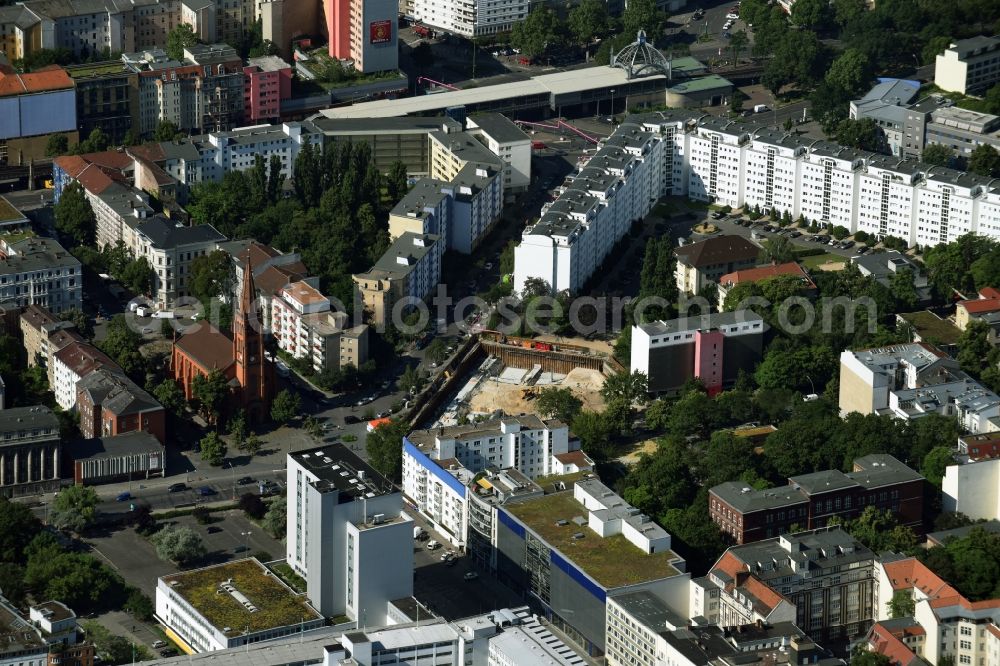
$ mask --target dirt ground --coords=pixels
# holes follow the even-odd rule
[[[827,262],[816,267],[820,270],[825,271],[832,271],[834,272],[843,270],[847,264],[844,262]]]
[[[603,340],[590,340],[580,337],[563,337],[551,335],[540,335],[534,339],[544,342],[563,343],[586,347],[594,351],[602,353],[610,356],[613,351],[613,344]]]
[[[618,461],[627,465],[631,465],[638,462],[641,454],[645,453],[651,455],[657,451],[657,441],[650,439],[636,443],[630,452],[618,458]]]
[[[584,408],[590,410],[604,410],[605,403],[599,392],[605,378],[597,370],[578,369],[573,370],[560,382],[529,387],[522,385],[509,384],[490,380],[484,381],[470,398],[470,410],[474,412],[490,412],[498,408],[511,415],[535,412],[533,396],[526,400],[522,391],[531,388],[535,393],[550,387],[570,388],[583,403]]]

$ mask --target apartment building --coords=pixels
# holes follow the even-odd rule
[[[935,65],[935,85],[947,92],[957,92],[963,94],[980,95],[1000,81],[1000,37],[992,36],[979,36],[951,43],[943,53],[936,56]]]
[[[243,69],[245,77],[244,100],[244,120],[251,123],[272,122],[280,118],[282,101],[291,97],[292,66],[277,56],[263,56],[248,59],[247,64]]]
[[[905,594],[914,601],[913,614],[906,624],[914,629],[911,634],[922,634],[918,639],[909,641],[907,646],[913,654],[932,664],[939,664],[951,659],[954,663],[966,665],[995,664],[1000,656],[1000,598],[971,602],[916,558],[890,557],[875,564],[876,590],[875,614],[881,624],[890,621],[889,603],[895,594]]]
[[[724,308],[726,297],[734,288],[742,284],[752,284],[778,278],[797,279],[801,284],[801,294],[808,296],[815,295],[817,288],[803,267],[796,262],[781,263],[734,271],[721,276],[718,280],[718,307],[720,311]]]
[[[880,611],[876,607],[875,554],[838,527],[788,534],[750,544],[730,547],[709,571],[708,578],[720,591],[719,625],[727,627],[758,623],[792,622],[818,643],[858,638],[865,634]]]
[[[299,634],[324,626],[324,619],[302,594],[297,594],[254,557],[158,577],[155,598],[156,617],[168,629],[171,639],[178,641],[188,654],[210,652]]]
[[[36,494],[59,486],[61,459],[61,445],[59,419],[48,407],[40,406],[14,407],[0,410],[0,495],[7,497],[24,494]]]
[[[64,133],[71,144],[78,142],[75,96],[72,80],[62,68],[54,66],[29,73],[18,73],[8,64],[0,64],[0,152],[0,165],[24,165],[32,160],[46,158],[46,146],[49,134]]]
[[[805,219],[881,235],[895,235],[912,245],[928,246],[950,241],[967,232],[1000,239],[1000,189],[994,181],[942,167],[844,148],[834,143],[784,135],[749,122],[702,116],[692,111],[673,110],[629,117],[600,147],[596,156],[560,189],[557,201],[544,205],[541,220],[525,229],[515,255],[515,289],[522,290],[526,278],[542,278],[556,290],[579,291],[633,220],[645,216],[657,198],[669,194],[736,207],[759,206]],[[643,146],[625,158],[617,148],[623,140],[639,141]],[[619,205],[623,194],[632,205]]]
[[[123,144],[127,134],[135,127],[138,132],[138,74],[130,70],[120,61],[107,61],[98,63],[68,66],[64,68],[75,85],[77,127],[81,137],[88,137],[93,130],[98,129],[108,136],[112,145]]]
[[[880,127],[893,156],[904,157],[902,149],[905,132],[906,109],[917,97],[920,88],[917,82],[897,79],[882,80],[860,99],[850,101],[849,117],[854,120],[870,118]]]
[[[511,30],[515,24],[527,17],[530,3],[525,0],[412,0],[412,9],[407,12],[417,22],[471,39]]]
[[[632,328],[632,337],[630,369],[647,375],[649,391],[655,393],[670,393],[678,390],[693,378],[699,378],[712,395],[734,383],[740,371],[750,372],[762,358],[764,339],[769,327],[759,315],[749,309],[642,324]]]
[[[26,353],[27,363],[29,367],[37,365],[47,368],[50,364],[51,354],[59,350],[52,348],[50,341],[54,340],[56,332],[65,331],[74,328],[74,323],[67,321],[62,321],[45,308],[35,305],[29,305],[21,311],[19,318],[19,325],[23,346]]]
[[[257,154],[269,165],[271,156],[278,156],[281,160],[283,176],[290,179],[298,153],[304,145],[322,146],[323,138],[313,125],[307,121],[300,123],[287,123],[279,125],[265,125],[237,128],[231,131],[211,133],[159,144],[162,155],[158,160],[163,169],[180,183],[189,186],[199,182],[220,182],[226,173],[232,170],[245,170],[253,168]]]
[[[371,315],[371,322],[377,326],[384,326],[392,322],[395,316],[401,316],[412,306],[430,296],[432,291],[439,284],[444,244],[440,236],[432,234],[420,234],[405,232],[397,238],[369,271],[352,276],[365,308]]]
[[[55,396],[57,404],[65,411],[73,410],[76,406],[78,396],[76,388],[79,381],[100,367],[118,368],[117,364],[97,348],[84,341],[74,341],[64,347],[53,355],[53,374],[55,381],[50,386]]]
[[[984,287],[977,293],[977,298],[960,301],[956,303],[955,318],[955,325],[960,331],[965,331],[971,322],[977,320],[983,321],[992,327],[1000,317],[1000,290],[993,287]]]
[[[457,547],[466,547],[470,488],[476,475],[487,470],[515,470],[528,479],[562,473],[562,464],[559,459],[572,452],[582,457],[573,471],[590,470],[594,464],[579,451],[577,441],[570,442],[568,426],[556,420],[544,420],[532,414],[490,420],[473,425],[452,426],[411,432],[403,441],[402,486],[404,495]]]
[[[709,238],[703,241],[683,245],[673,250],[676,261],[675,276],[678,290],[689,295],[699,294],[705,287],[717,284],[722,277],[733,272],[757,267],[762,248],[742,236],[732,235],[723,235]]]
[[[402,510],[402,495],[391,483],[342,444],[332,444],[292,453],[287,456],[288,513],[287,520],[287,563],[307,581],[307,596],[314,607],[325,617],[344,615],[362,624],[381,625],[389,622],[389,602],[413,595],[413,522]]]
[[[975,434],[992,430],[990,420],[1000,415],[1000,397],[970,378],[958,368],[957,362],[927,343],[911,343],[861,351],[843,351],[840,358],[840,415],[852,412],[888,414],[900,419],[916,419],[932,412],[955,416],[964,429]]]
[[[213,132],[229,130],[241,124],[244,116],[244,83],[243,62],[236,50],[224,44],[198,44],[184,49],[184,62],[170,60],[164,51],[156,49],[124,54],[122,58],[127,67],[138,74],[139,88],[139,132],[145,136],[152,134],[161,121],[171,121],[183,132]]]
[[[172,307],[178,298],[192,296],[188,286],[192,262],[199,257],[209,254],[227,239],[210,224],[202,224],[191,226],[183,225],[157,214],[135,228],[135,244],[130,248],[136,258],[145,257],[153,270],[154,276],[151,292],[151,297],[157,307],[163,309]]]
[[[506,194],[526,190],[530,184],[532,150],[530,137],[519,127],[506,117],[498,113],[477,113],[467,119],[468,133],[474,136],[486,145],[490,152],[500,157],[504,163],[504,174],[503,189]]]
[[[687,609],[689,576],[684,573],[685,561],[671,550],[671,536],[647,516],[643,515],[595,478],[585,478],[575,482],[572,488],[540,496],[509,501],[497,507],[497,523],[492,541],[497,552],[497,575],[518,589],[526,590],[533,600],[544,608],[551,622],[592,656],[607,652],[608,601],[623,594],[645,590],[655,595],[671,608]]]
[[[829,470],[788,478],[788,486],[756,491],[743,482],[729,481],[709,489],[709,516],[734,543],[742,544],[782,535],[787,532],[825,527],[831,519],[850,520],[856,518],[869,506],[892,512],[899,524],[909,527],[917,534],[923,534],[923,499],[925,482],[923,477],[890,455],[874,454],[854,460],[852,471],[846,474],[836,470]]]
[[[67,310],[82,308],[82,275],[80,262],[53,239],[38,237],[28,233],[0,239],[0,305],[10,308],[22,308],[31,305],[37,305],[57,314]]]
[[[349,365],[358,368],[368,360],[368,329],[367,325],[350,326],[346,313],[330,311],[330,301],[308,282],[298,281],[284,285],[271,301],[270,329],[279,347],[296,358],[309,358],[316,372],[328,370],[339,370]]]

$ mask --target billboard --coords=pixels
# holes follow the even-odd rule
[[[391,42],[392,36],[392,22],[389,20],[381,20],[379,21],[374,21],[370,23],[370,44],[382,44]]]

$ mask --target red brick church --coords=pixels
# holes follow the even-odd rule
[[[206,321],[191,332],[176,340],[173,345],[171,363],[173,378],[181,384],[186,400],[193,398],[192,383],[197,375],[207,376],[212,370],[220,370],[229,381],[231,398],[222,413],[231,413],[240,408],[244,409],[249,423],[256,424],[268,421],[274,392],[275,377],[273,362],[264,355],[264,338],[261,330],[263,318],[255,303],[256,290],[251,269],[248,262],[241,287],[241,292],[234,311],[232,339]]]

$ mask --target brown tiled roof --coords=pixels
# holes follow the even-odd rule
[[[55,355],[62,363],[66,365],[77,375],[82,378],[97,368],[107,365],[117,368],[117,364],[106,355],[94,346],[82,341],[74,341],[58,351]]]
[[[719,280],[720,285],[737,285],[743,283],[760,281],[771,278],[788,275],[802,278],[807,286],[815,286],[809,277],[799,264],[795,262],[785,263],[735,271],[722,276]]]
[[[56,323],[58,320],[51,312],[37,305],[31,304],[20,314],[20,319],[25,322],[33,328],[40,330],[44,325]]]
[[[232,340],[210,324],[204,323],[191,332],[186,334],[174,343],[187,357],[207,371],[215,369],[223,371],[234,363]]]
[[[760,248],[742,236],[724,235],[710,238],[700,242],[678,247],[674,251],[679,261],[696,268],[738,261],[747,261],[755,259],[759,256]]]
[[[585,453],[581,450],[577,450],[555,455],[557,460],[564,464],[574,464],[580,467],[587,467],[593,465],[593,461],[589,459]]]
[[[293,300],[302,305],[307,305],[321,302],[327,300],[325,296],[316,289],[304,281],[298,281],[285,286],[282,291],[288,298]]]
[[[0,66],[0,96],[10,96],[73,88],[74,84],[71,78],[64,69],[56,65],[52,65],[30,73],[18,74],[9,66]]]
[[[288,266],[270,266],[254,277],[256,287],[261,291],[268,294],[274,294],[290,283],[305,277],[305,271],[299,272],[290,271]],[[292,264],[293,267],[297,264]]]
[[[991,298],[977,299],[962,301],[957,304],[966,309],[967,312],[974,314],[997,311],[1000,310],[1000,299]]]

